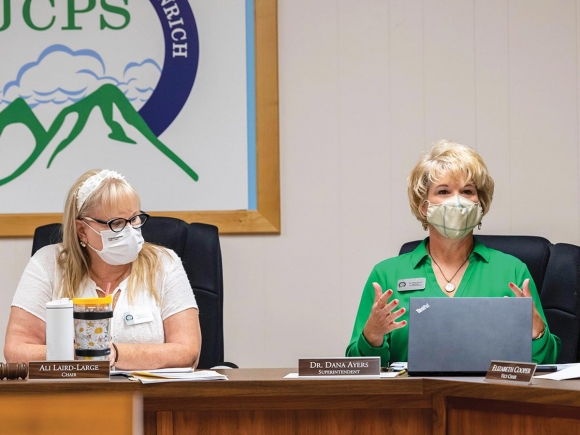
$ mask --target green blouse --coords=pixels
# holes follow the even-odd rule
[[[380,356],[382,367],[396,361],[407,361],[408,347],[408,325],[386,334],[382,347],[372,347],[362,333],[369,316],[374,300],[373,282],[378,282],[383,290],[392,289],[394,293],[389,300],[399,299],[398,308],[403,307],[407,310],[397,321],[408,320],[409,301],[410,297],[447,297],[439,287],[432,266],[431,260],[426,249],[427,238],[412,252],[382,261],[374,267],[364,288],[355,322],[351,340],[346,351],[346,356]],[[550,333],[535,284],[526,265],[515,257],[487,247],[475,238],[474,248],[469,258],[469,263],[454,297],[515,297],[508,285],[511,281],[521,288],[526,277],[530,279],[529,287],[536,307],[546,326],[545,336],[532,341],[533,362],[538,363],[555,363],[560,351],[561,342],[558,337]],[[400,292],[396,288],[400,279],[426,278],[425,289]]]

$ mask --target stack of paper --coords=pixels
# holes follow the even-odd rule
[[[576,363],[570,364],[557,364],[558,371],[552,373],[540,375],[535,375],[534,378],[544,379],[559,380],[564,380],[575,379],[580,378],[580,364]]]
[[[165,368],[167,369],[146,370],[126,371],[116,370],[110,372],[111,376],[118,375],[126,376],[131,380],[139,381],[145,384],[149,383],[172,382],[195,381],[220,380],[228,380],[227,376],[211,370],[195,370],[191,368]]]

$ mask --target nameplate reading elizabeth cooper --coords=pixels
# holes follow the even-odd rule
[[[87,361],[73,360],[71,361],[30,361],[29,366],[29,380],[97,380],[108,381],[110,372],[110,364],[108,360],[104,361]]]
[[[349,358],[315,358],[299,359],[299,377],[355,377],[380,378],[380,357],[351,357]]]
[[[485,378],[486,381],[496,381],[513,382],[530,384],[537,365],[534,363],[512,362],[502,361],[492,361]]]

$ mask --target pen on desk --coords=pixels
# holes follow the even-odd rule
[[[397,375],[397,376],[401,376],[407,373],[407,369],[403,369],[399,371]]]
[[[536,368],[536,372],[553,372],[557,371],[557,366],[555,365],[538,365]]]

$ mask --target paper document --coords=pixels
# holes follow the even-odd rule
[[[117,371],[111,372],[111,375],[122,375],[126,376],[131,380],[137,380],[145,384],[150,383],[173,382],[201,381],[216,380],[228,380],[227,376],[211,370],[196,370],[189,368],[184,369],[163,369],[151,370],[129,371]]]
[[[391,372],[381,372],[380,374],[380,378],[392,378],[404,375],[406,372],[406,370],[401,370],[403,371]]]
[[[129,375],[136,372],[145,372],[154,374],[177,373],[190,373],[194,372],[194,369],[190,367],[185,367],[181,368],[169,368],[146,370],[148,369],[128,370],[111,370],[110,374],[111,376],[116,375]]]
[[[300,377],[298,373],[290,373],[283,377],[286,379],[326,379],[324,380],[333,379],[355,379],[376,378],[376,376],[367,376],[369,377],[361,376],[304,376]],[[406,370],[400,370],[402,371],[390,372],[381,372],[379,376],[381,378],[392,378],[406,374]]]
[[[391,363],[389,367],[393,369],[394,370],[400,370],[407,369],[408,365],[409,364],[405,361],[406,362],[395,362]]]
[[[576,363],[574,364],[567,364],[557,365],[558,371],[551,373],[539,375],[535,375],[534,378],[543,379],[560,380],[564,380],[580,378],[580,363]]]

